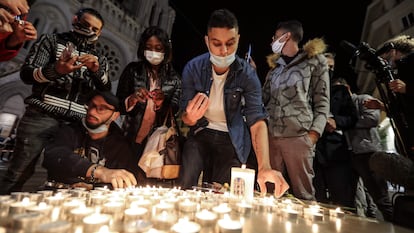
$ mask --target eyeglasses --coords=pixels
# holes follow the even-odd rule
[[[103,114],[109,111],[115,111],[115,109],[104,105],[96,105],[93,103],[88,103],[90,104],[85,104],[84,106],[86,110],[90,110],[95,109],[98,114]]]

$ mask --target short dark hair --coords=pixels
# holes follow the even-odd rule
[[[287,21],[279,22],[276,28],[276,31],[281,29],[291,33],[291,36],[294,41],[299,42],[303,39],[303,30],[302,23],[297,20],[289,20]]]
[[[103,91],[95,90],[90,93],[88,98],[87,101],[90,102],[95,96],[99,96],[103,97],[106,102],[114,107],[115,111],[120,111],[120,103],[118,98],[110,91]]]
[[[95,16],[97,18],[102,22],[102,28],[104,25],[104,20],[101,14],[96,10],[92,8],[82,8],[78,10],[75,14],[78,18],[79,19],[86,13],[88,13]]]
[[[234,28],[238,31],[239,30],[238,21],[235,15],[230,11],[226,9],[219,9],[214,11],[213,11],[209,19],[207,26],[207,33],[212,28],[227,28],[229,29]]]
[[[172,57],[172,50],[171,41],[166,31],[161,28],[157,26],[148,26],[142,33],[140,39],[138,43],[137,55],[138,59],[143,60],[141,61],[146,61],[144,54],[144,50],[146,49],[146,44],[149,38],[153,36],[155,36],[162,44],[164,48],[164,53],[165,53],[163,62],[161,63],[167,63],[171,61]]]

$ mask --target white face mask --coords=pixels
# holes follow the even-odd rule
[[[144,53],[145,58],[146,56],[147,61],[153,65],[157,65],[161,63],[164,59],[164,53],[160,52],[157,52],[149,50],[145,50]]]
[[[225,68],[230,66],[234,61],[235,60],[235,56],[236,52],[233,53],[227,56],[223,57],[215,55],[210,52],[210,61],[216,66],[220,68]]]
[[[279,39],[273,42],[271,46],[272,48],[273,53],[281,53],[284,46],[287,41],[287,40],[283,42],[280,42],[280,41],[284,36],[283,34]]]

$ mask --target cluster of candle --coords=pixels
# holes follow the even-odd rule
[[[251,200],[238,196],[233,196],[229,193],[221,194],[191,190],[182,190],[178,188],[146,187],[136,187],[138,188],[112,190],[101,188],[88,191],[80,189],[65,189],[54,191],[40,191],[36,193],[13,193],[7,196],[0,196],[0,226],[17,231],[22,230],[26,232],[63,232],[68,233],[101,232],[159,232],[159,231],[180,233],[185,232],[211,232],[218,233],[230,232],[241,233],[243,229],[243,219],[257,212],[274,214],[290,220],[295,220],[301,217],[313,221],[324,221],[325,214],[319,206],[315,205],[306,206],[286,198],[282,199],[276,199],[272,197],[255,197]],[[340,218],[344,216],[343,212],[339,209],[329,210],[329,216]]]

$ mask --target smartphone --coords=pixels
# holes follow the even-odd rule
[[[66,45],[66,46],[62,52],[62,55],[61,55],[64,61],[66,61],[73,57],[72,56],[73,52],[76,50],[76,46],[71,42],[67,42]]]
[[[246,61],[249,62],[250,62],[251,56],[251,44],[249,44],[248,50],[246,56]]]

